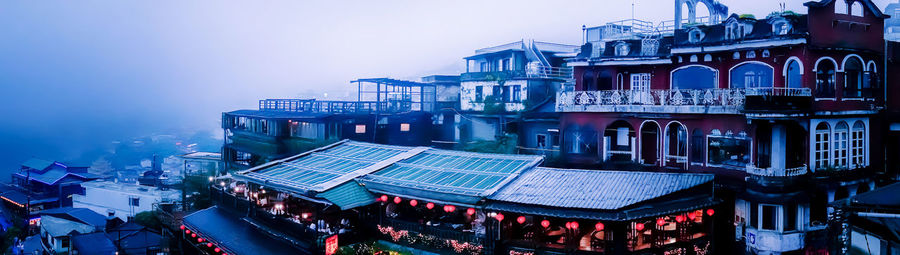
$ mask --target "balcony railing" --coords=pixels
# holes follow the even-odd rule
[[[460,81],[487,81],[506,80],[519,78],[523,78],[527,77],[526,70],[507,70],[505,71],[483,72],[470,72],[462,73],[460,77]]]
[[[324,101],[312,99],[265,99],[259,101],[259,110],[266,111],[306,112],[346,113],[360,113],[383,112],[401,112],[421,109],[421,102],[414,102],[411,100],[396,100],[376,102],[374,101]]]
[[[746,96],[777,96],[800,97],[810,97],[812,96],[810,88],[794,88],[772,87],[766,87],[762,88],[750,88],[746,90]]]
[[[557,111],[562,112],[656,112],[679,113],[737,113],[742,109],[746,95],[744,89],[708,89],[704,90],[617,90],[559,92],[557,96]]]
[[[779,168],[761,168],[753,166],[747,166],[746,170],[748,174],[769,177],[794,177],[804,175],[808,173],[808,168],[805,164],[804,166],[783,169]]]
[[[532,66],[526,69],[526,76],[529,78],[543,78],[550,79],[569,80],[573,79],[573,69],[566,67],[560,67],[538,66]]]
[[[811,92],[809,88],[769,88],[731,89],[684,89],[662,90],[612,90],[590,91],[567,91],[559,92],[557,96],[557,111],[562,112],[646,112],[679,113],[732,114],[740,113],[748,102],[746,97],[768,96],[780,98],[811,98]],[[757,105],[753,109],[766,107]]]

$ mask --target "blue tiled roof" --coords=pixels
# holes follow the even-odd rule
[[[51,166],[54,162],[35,158],[31,158],[23,163],[22,166],[23,166],[38,170],[43,170]]]
[[[81,254],[104,255],[110,255],[117,254],[117,249],[110,239],[102,232],[98,232],[95,233],[72,236],[72,243],[74,250],[77,250]]]
[[[38,213],[41,215],[49,215],[70,220],[75,220],[80,222],[86,224],[96,227],[103,228],[106,226],[106,217],[86,208],[60,207],[62,208],[57,208],[45,210]]]
[[[283,254],[308,254],[308,252],[301,251],[296,249],[284,242],[271,238],[265,233],[255,228],[250,224],[231,214],[214,206],[209,208],[192,213],[184,218],[184,225],[198,233],[200,235],[221,247],[229,254],[270,254],[274,255]]]

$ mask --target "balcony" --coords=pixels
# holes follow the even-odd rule
[[[558,93],[556,109],[559,112],[639,112],[695,114],[742,114],[746,109],[757,110],[801,110],[810,105],[801,102],[811,102],[811,93],[809,88],[773,88],[728,89],[641,90],[568,91]]]
[[[782,232],[771,230],[760,230],[749,226],[746,230],[745,242],[748,247],[756,251],[785,252],[799,250],[805,246],[805,232],[796,231]]]
[[[634,112],[676,113],[735,114],[740,113],[743,107],[746,94],[744,89],[708,89],[704,90],[615,90],[558,92],[556,110],[560,112]]]
[[[803,166],[791,168],[784,169],[778,168],[761,168],[753,166],[748,166],[746,169],[747,173],[753,175],[767,177],[793,177],[800,176],[804,175],[808,173],[808,168],[805,164]]]
[[[462,82],[473,81],[487,81],[506,80],[526,78],[527,75],[525,70],[509,70],[505,71],[483,72],[469,72],[461,74],[460,79]]]
[[[404,99],[380,101],[381,102],[371,101],[326,101],[311,99],[269,99],[259,100],[259,110],[264,111],[303,112],[340,113],[363,113],[386,112],[401,112],[418,110],[422,109],[422,102],[413,102],[409,97]]]
[[[785,88],[767,87],[765,88],[751,88],[746,90],[746,105],[743,111],[752,113],[756,111],[768,113],[773,111],[786,112],[802,112],[811,109],[813,98],[810,88]]]
[[[529,78],[554,79],[561,80],[569,80],[573,79],[573,68],[563,67],[537,66],[532,66],[526,69],[526,76]]]

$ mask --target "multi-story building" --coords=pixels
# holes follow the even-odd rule
[[[84,182],[98,179],[101,177],[88,172],[88,168],[71,166],[58,162],[35,159],[30,159],[22,164],[18,172],[12,174],[11,183],[0,192],[0,196],[11,211],[23,219],[29,219],[32,214],[39,211],[54,208],[72,206],[72,194],[83,194],[80,184]]]
[[[73,195],[73,207],[78,208],[87,208],[97,213],[111,217],[116,217],[124,221],[129,221],[139,213],[153,210],[161,204],[175,204],[181,200],[181,192],[177,190],[171,190],[155,187],[123,183],[118,183],[106,181],[93,181],[81,183],[81,186],[84,190],[83,194],[77,194]]]
[[[247,168],[292,155],[342,139],[398,144],[403,145],[429,145],[432,140],[433,126],[432,113],[437,110],[438,103],[446,104],[448,100],[453,100],[455,92],[451,81],[449,85],[444,79],[434,78],[442,82],[419,82],[382,78],[362,79],[351,82],[358,86],[357,100],[341,101],[325,101],[313,99],[271,99],[259,100],[259,110],[240,110],[223,113],[222,124],[225,135],[225,144],[223,148],[223,158],[228,168]],[[442,101],[438,101],[437,87],[443,92],[451,95],[441,95]]]
[[[459,103],[462,114],[456,118],[460,133],[456,140],[463,141],[471,141],[476,140],[493,141],[504,134],[517,132],[512,123],[527,123],[538,125],[545,124],[542,133],[549,136],[547,127],[556,128],[555,120],[546,125],[543,121],[524,122],[517,118],[518,113],[533,112],[541,108],[540,106],[553,102],[555,93],[561,90],[565,83],[571,80],[571,69],[565,67],[565,58],[574,56],[578,46],[523,40],[497,46],[475,50],[475,54],[465,58],[467,69],[460,77]],[[519,140],[521,146],[533,148],[539,143],[536,139]]]
[[[715,24],[683,24],[671,34],[662,33],[637,39],[609,40],[601,52],[583,52],[570,61],[576,80],[575,90],[557,95],[557,110],[561,112],[562,152],[567,162],[576,165],[714,173],[726,179],[728,194],[738,194],[734,199],[734,224],[737,228],[735,238],[751,252],[764,254],[827,249],[813,238],[824,231],[830,209],[827,203],[871,189],[877,176],[884,169],[883,140],[869,138],[885,137],[884,107],[884,21],[886,17],[871,1],[824,0],[806,3],[808,14],[774,13],[762,19],[733,15]]]

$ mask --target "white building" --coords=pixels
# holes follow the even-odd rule
[[[118,183],[106,181],[93,181],[82,183],[82,186],[85,190],[84,195],[73,195],[73,207],[78,208],[86,208],[96,212],[102,215],[114,216],[126,221],[130,218],[141,212],[153,210],[155,205],[159,203],[167,203],[179,201],[181,196],[180,191],[176,190],[160,190],[159,188],[132,184]]]

